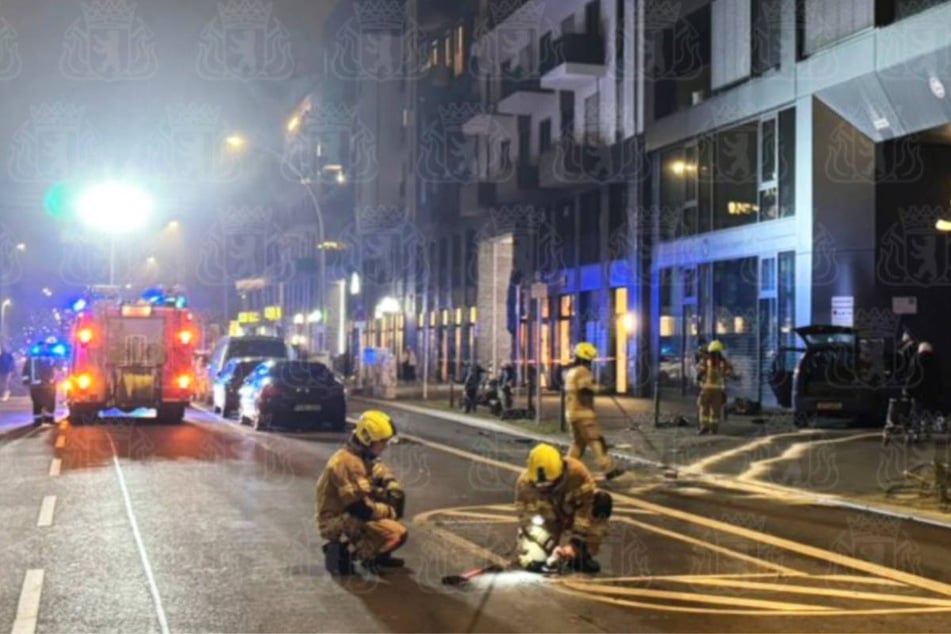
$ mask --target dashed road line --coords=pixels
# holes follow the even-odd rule
[[[50,465],[49,474],[52,477],[58,477],[61,472],[62,463],[62,459],[58,458],[53,458]]]
[[[52,525],[55,509],[56,499],[56,495],[48,495],[43,498],[41,505],[37,523],[37,527],[47,527]]]
[[[19,599],[17,611],[11,634],[33,634],[36,630],[40,600],[41,596],[44,577],[44,569],[28,569],[25,575]]]

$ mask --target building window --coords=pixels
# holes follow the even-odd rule
[[[947,2],[949,0],[894,0],[895,20],[905,19],[923,11]]]
[[[806,57],[822,49],[830,46],[860,31],[874,26],[874,2],[867,0],[837,0],[833,3],[826,0],[798,0],[798,10],[803,18],[799,21],[800,57]]]
[[[759,75],[780,66],[781,61],[782,11],[782,0],[756,0],[752,3],[752,71],[753,75]]]
[[[464,29],[462,25],[455,28],[454,37],[454,46],[455,50],[453,60],[453,71],[455,76],[461,76],[465,71],[465,66]]]
[[[551,118],[547,117],[539,123],[539,153],[543,153],[550,148],[552,139],[552,131]]]
[[[714,157],[714,200],[713,229],[722,229],[734,227],[758,221],[758,145],[757,141],[759,126],[757,121],[739,126],[717,133]]]
[[[758,334],[755,326],[757,321],[758,295],[756,270],[757,258],[745,258],[714,263],[714,285],[713,289],[714,311],[714,337],[722,342],[731,361],[740,378],[730,390],[738,397],[757,399],[759,386],[757,378],[758,356]]]
[[[784,252],[779,254],[778,259],[778,318],[780,334],[780,345],[791,348],[796,346],[795,323],[795,252]],[[785,367],[794,367],[791,363]],[[794,362],[792,358],[787,360]]]
[[[582,265],[593,264],[601,261],[600,237],[601,233],[600,229],[601,219],[601,194],[599,189],[582,195],[581,207],[583,214],[580,229],[580,256]]]
[[[600,93],[596,92],[586,98],[584,104],[585,126],[585,135],[584,140],[586,145],[595,146],[600,144],[599,123]]]

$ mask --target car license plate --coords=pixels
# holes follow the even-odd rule
[[[323,408],[320,404],[300,404],[295,407],[295,411],[319,411]]]
[[[843,410],[843,404],[840,402],[821,402],[817,404],[817,410],[830,411],[839,410]]]

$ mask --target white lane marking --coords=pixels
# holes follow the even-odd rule
[[[65,447],[66,443],[66,436],[62,434],[60,434],[57,438],[55,445],[55,448],[59,449],[63,449]]]
[[[44,569],[28,569],[25,575],[19,599],[16,617],[12,629],[12,634],[33,634],[36,628],[44,575]]]
[[[812,449],[821,445],[836,444],[881,437],[881,433],[866,433],[843,437],[798,443],[794,443],[778,456],[753,462],[748,467],[746,471],[738,476],[739,481],[757,481],[759,477],[768,474],[771,465],[786,461],[799,459]]]
[[[47,527],[52,525],[55,508],[56,499],[56,495],[48,495],[43,498],[36,527]]]
[[[52,477],[56,477],[60,475],[62,462],[61,458],[53,458],[50,465],[49,474]]]
[[[681,472],[707,474],[710,468],[720,462],[761,448],[771,444],[780,439],[798,437],[812,433],[804,430],[766,436],[752,440],[741,445],[711,455],[679,468]]]
[[[107,434],[113,453],[113,461],[123,496],[127,513],[143,567],[145,572],[162,633],[170,634],[167,619],[158,590],[132,506],[131,500],[118,457],[116,448],[111,434]]]

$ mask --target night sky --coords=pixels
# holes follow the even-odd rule
[[[14,297],[11,324],[21,323],[29,308],[52,306],[78,287],[95,264],[77,260],[77,239],[89,240],[74,223],[46,212],[50,189],[56,184],[114,178],[145,183],[155,195],[157,216],[143,233],[120,240],[121,257],[130,272],[152,253],[164,266],[178,258],[177,267],[194,267],[187,257],[199,250],[218,213],[231,204],[267,204],[272,191],[287,187],[267,176],[272,171],[246,162],[238,167],[221,155],[220,139],[231,130],[243,130],[259,143],[280,150],[284,123],[296,103],[315,87],[322,63],[319,46],[322,22],[332,5],[331,0],[164,0],[126,1],[5,0],[0,5],[0,140],[4,158],[0,170],[0,266],[4,296]],[[173,239],[160,230],[172,218],[182,221],[181,233]],[[200,306],[202,281],[187,277]],[[49,286],[55,295],[46,299],[40,291]],[[26,252],[15,249],[19,241],[28,244]]]

